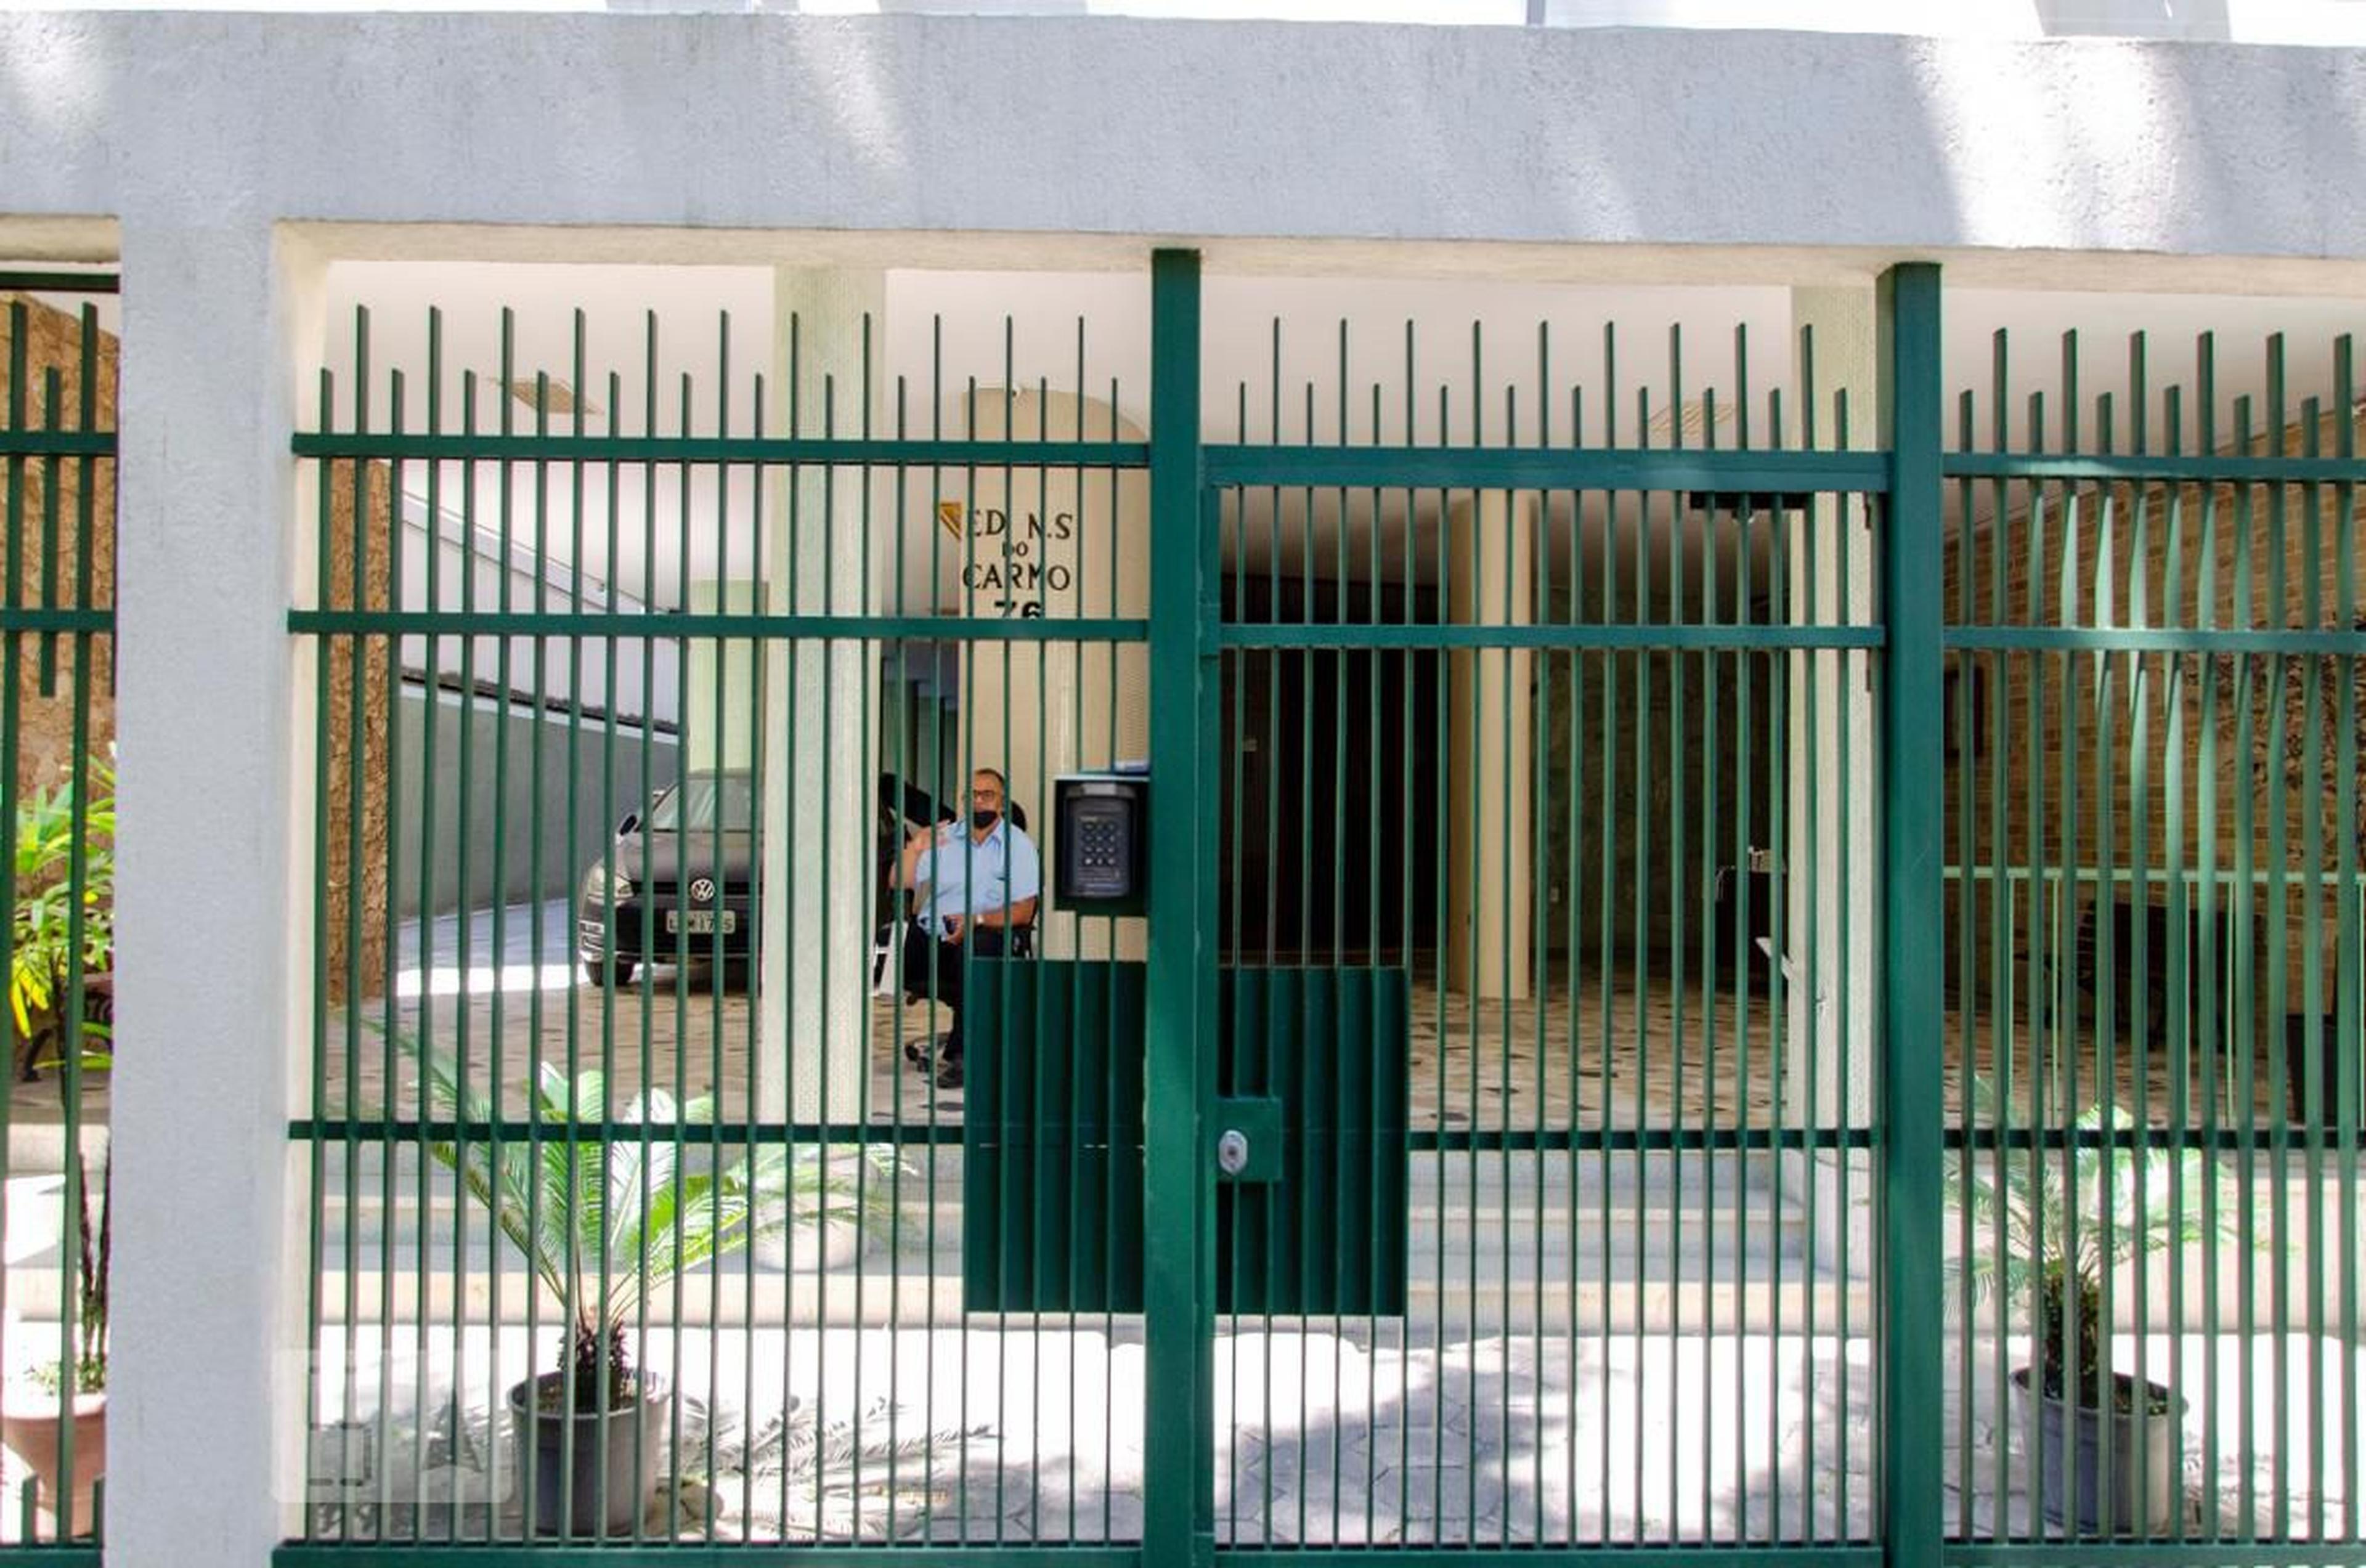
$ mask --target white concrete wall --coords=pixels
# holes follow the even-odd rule
[[[1097,17],[1583,28],[1760,28],[2012,39],[2083,36],[2350,46],[2366,42],[2366,16],[2349,0],[84,0],[87,9],[279,9],[294,11],[453,10],[805,13],[810,15],[980,15],[1004,17]],[[42,9],[39,0],[0,0],[0,10]]]
[[[423,803],[423,735],[432,716],[436,746],[431,914],[572,897],[592,860],[613,842],[616,822],[626,811],[644,812],[643,767],[653,789],[674,782],[682,767],[676,736],[620,724],[614,741],[613,770],[603,773],[611,753],[603,728],[594,721],[573,732],[565,714],[444,691],[432,694],[406,682],[395,713],[401,769],[393,808],[403,836],[393,901],[398,919],[421,913],[419,841]],[[545,787],[538,812],[530,759],[540,744]],[[460,736],[468,730],[472,761],[464,778],[459,767]],[[501,814],[503,861],[492,855],[496,811]],[[496,746],[507,746],[507,775],[496,778]],[[574,832],[569,836],[566,804],[571,787],[576,807]],[[466,799],[468,832],[462,833],[462,800]]]
[[[578,667],[574,650],[566,641],[546,642],[539,663],[533,637],[438,638],[436,673],[439,682],[469,679],[481,685],[501,684],[503,644],[508,643],[507,690],[526,698],[579,699],[590,709],[615,712],[620,722],[677,724],[681,716],[681,643],[677,638],[620,639],[614,644],[615,668],[612,692],[606,646],[585,646]],[[406,503],[400,607],[410,610],[516,607],[527,611],[545,602],[554,614],[574,609],[567,570],[556,561],[536,569],[530,541],[515,547],[506,566],[487,544],[468,549],[453,535],[460,525],[448,519],[439,528],[435,546],[438,582],[433,604],[427,590],[428,537],[422,511]],[[641,602],[593,590],[585,595],[586,613],[647,614]],[[409,635],[401,639],[402,670],[423,678],[427,671],[428,638]],[[462,648],[473,640],[473,664],[463,670]]]
[[[1400,272],[1497,265],[1538,275],[1865,276],[1882,260],[1955,252],[2113,254],[2118,259],[1957,254],[1956,282],[2086,281],[2107,287],[2366,291],[2353,267],[2274,269],[2259,260],[2353,262],[2366,252],[2366,206],[2338,199],[2366,165],[2366,58],[2350,51],[2092,42],[2008,43],[1841,35],[1141,23],[1104,19],[727,17],[273,17],[69,13],[0,17],[0,197],[14,213],[149,220],[184,187],[221,190],[258,220],[495,225],[461,233],[350,232],[316,238],[349,252],[874,260],[901,266],[1139,258],[1150,235],[1209,241],[1211,266],[1301,265],[1340,241],[1356,266]],[[1628,256],[1530,249],[1486,259],[1412,249],[1362,256],[1353,243],[1377,241],[1646,247]],[[109,231],[50,228],[0,248],[106,248]],[[578,232],[521,236],[509,226],[558,224]],[[885,246],[862,231],[912,231]],[[830,239],[729,232],[806,230]]]

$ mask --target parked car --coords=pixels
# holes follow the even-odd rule
[[[627,984],[642,965],[682,962],[744,965],[755,950],[756,801],[749,773],[725,771],[692,773],[653,796],[645,811],[626,815],[609,851],[586,869],[578,896],[578,948],[587,976],[595,985],[612,976],[617,985]]]
[[[644,965],[721,962],[727,966],[746,964],[755,953],[758,812],[754,777],[747,771],[696,772],[655,795],[645,811],[625,816],[609,850],[586,869],[578,893],[578,953],[591,983],[627,984]],[[884,923],[901,919],[909,896],[892,886],[891,868],[912,827],[956,820],[952,806],[889,773],[880,777],[875,867],[878,918]],[[1027,816],[1014,802],[1011,819],[1023,829]]]

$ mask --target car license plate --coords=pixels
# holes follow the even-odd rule
[[[736,911],[721,910],[668,910],[666,917],[666,928],[669,933],[685,933],[694,935],[713,935],[718,932],[718,914],[720,918],[719,929],[721,935],[736,934],[737,925]]]

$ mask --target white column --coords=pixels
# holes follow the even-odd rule
[[[285,627],[293,585],[310,582],[309,529],[288,439],[299,410],[298,357],[315,358],[321,342],[317,270],[276,246],[270,224],[194,193],[169,213],[125,220],[123,321],[118,510],[119,806],[116,1052],[111,1094],[114,1201],[107,1537],[110,1562],[252,1567],[298,1522],[306,1346],[298,1281],[306,1200],[286,1131],[309,1051],[311,790],[309,659]]]
[[[699,639],[685,649],[687,708],[679,717],[683,773],[748,769],[754,765],[759,674],[753,644],[744,640]],[[686,604],[692,613],[748,613],[758,609],[763,587],[758,581],[701,580],[687,585]]]
[[[1820,651],[1794,656],[1788,676],[1792,750],[1786,835],[1791,1018],[1786,1111],[1794,1124],[1862,1127],[1872,1121],[1881,993],[1877,707],[1868,653]],[[1813,412],[1820,446],[1836,446],[1833,395],[1846,391],[1851,448],[1875,446],[1879,371],[1875,291],[1870,280],[1861,288],[1804,288],[1793,290],[1793,332],[1812,327],[1817,403]],[[1808,523],[1814,548],[1794,547],[1789,587],[1794,621],[1865,622],[1876,613],[1876,542],[1862,502],[1818,498]],[[1851,1273],[1869,1276],[1874,1267],[1869,1158],[1822,1152],[1814,1156],[1818,1256],[1835,1268],[1845,1233]]]
[[[872,933],[876,756],[875,722],[877,651],[855,641],[767,646],[765,680],[762,922],[758,987],[762,1019],[755,1100],[763,1119],[854,1121],[863,1115],[869,1051],[868,967]],[[788,434],[793,385],[800,435],[824,434],[826,412],[833,433],[847,437],[862,432],[864,340],[869,332],[874,382],[884,382],[877,356],[884,341],[884,276],[877,272],[783,270],[777,275],[769,432]],[[862,614],[866,558],[883,558],[893,530],[884,508],[871,504],[859,471],[807,469],[770,481],[762,567],[768,607],[775,613]],[[791,319],[796,320],[796,363],[789,363]],[[874,420],[884,400],[874,384],[871,400]]]
[[[1449,915],[1446,984],[1478,998],[1520,999],[1529,995],[1533,917],[1531,876],[1533,705],[1530,690],[1533,653],[1498,649],[1449,654]],[[1459,625],[1525,625],[1533,620],[1536,496],[1491,491],[1452,503],[1447,517],[1451,561],[1449,622]]]

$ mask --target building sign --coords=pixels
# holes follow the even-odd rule
[[[1070,544],[1077,533],[1076,513],[1066,511],[1053,512],[1048,518],[1031,511],[1015,520],[1000,507],[980,507],[972,512],[958,501],[939,501],[937,507],[939,522],[956,538],[975,541],[975,555],[962,561],[958,577],[963,588],[1006,617],[1041,618],[1048,594],[1068,592],[1075,587],[1074,570],[1067,562],[1049,559],[1055,547]]]

